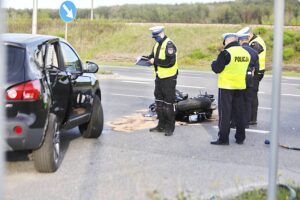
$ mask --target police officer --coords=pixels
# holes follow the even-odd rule
[[[155,89],[154,94],[157,107],[156,111],[158,116],[159,121],[157,126],[150,129],[150,132],[164,132],[166,136],[172,136],[175,128],[175,114],[174,110],[175,94],[175,90],[177,82],[178,69],[177,58],[177,49],[174,43],[165,35],[163,26],[156,26],[149,29],[152,33],[152,37],[156,42],[152,50],[152,52],[148,57],[150,63],[154,65],[155,73],[156,77],[155,82]]]
[[[257,114],[259,101],[258,100],[259,82],[263,79],[265,70],[266,50],[266,45],[264,41],[260,36],[253,33],[250,27],[245,27],[239,31],[239,33],[244,34],[249,34],[249,45],[255,50],[256,50],[259,56],[259,68],[254,75],[253,80],[253,94],[252,92],[253,97],[252,106],[252,110],[251,119],[249,123],[250,125],[254,125],[257,124]]]
[[[224,50],[218,55],[217,60],[213,61],[211,65],[212,69],[218,76],[218,85],[219,89],[218,100],[219,122],[219,129],[218,138],[216,141],[212,141],[211,144],[216,145],[229,145],[230,121],[233,113],[235,113],[236,119],[236,133],[235,135],[236,143],[243,144],[245,137],[244,110],[244,92],[246,88],[246,79],[245,81],[246,74],[250,61],[250,56],[248,52],[244,48],[239,45],[238,40],[236,33],[227,33],[223,35],[224,39]]]
[[[258,71],[259,69],[259,61],[258,54],[254,49],[249,46],[249,34],[242,34],[239,32],[237,32],[239,43],[245,50],[247,50],[251,57],[249,66],[248,67],[246,77],[246,89],[244,94],[245,110],[244,121],[245,119],[245,128],[249,128],[249,123],[251,119],[252,110],[252,105],[253,99],[252,101],[253,85],[253,79],[254,73]],[[235,121],[235,119],[232,120]]]

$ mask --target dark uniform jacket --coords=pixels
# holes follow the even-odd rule
[[[253,49],[253,48],[249,46],[249,43],[243,43],[242,46],[245,50],[247,50],[251,57],[250,63],[247,72],[246,79],[246,83],[247,87],[253,87],[253,75],[252,73],[254,69],[254,73],[257,74],[259,69],[259,59],[257,51]]]
[[[255,41],[251,43],[252,40],[253,41],[256,37],[257,39],[257,35],[254,34],[250,41],[248,42],[252,44],[249,46],[254,49],[259,54],[264,51],[264,49],[262,45],[257,42],[255,42]],[[255,75],[260,81],[263,78],[265,70],[258,70],[256,74]]]

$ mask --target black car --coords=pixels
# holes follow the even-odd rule
[[[60,38],[54,36],[23,34],[3,34],[2,39],[4,43],[6,51],[6,67],[7,71],[6,80],[6,98],[7,134],[7,142],[9,150],[32,150],[33,157],[35,168],[41,172],[52,172],[56,171],[59,165],[60,157],[60,133],[64,130],[70,129],[78,126],[83,137],[88,138],[97,138],[101,135],[103,128],[103,112],[101,102],[101,92],[98,81],[94,75],[98,70],[98,65],[92,62],[87,62],[83,64],[73,47],[66,41]]]

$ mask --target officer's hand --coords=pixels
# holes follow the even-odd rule
[[[153,65],[154,63],[154,58],[151,58],[151,60],[150,58],[148,62]]]
[[[252,71],[252,77],[254,77],[255,71],[255,67]]]

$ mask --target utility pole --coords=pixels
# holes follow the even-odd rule
[[[273,41],[274,46],[273,51],[273,73],[272,80],[273,78],[272,85],[272,110],[271,114],[272,122],[270,138],[271,139],[269,159],[269,172],[268,195],[268,200],[277,200],[277,183],[278,161],[278,132],[280,121],[280,111],[281,83],[281,79],[283,51],[283,36],[284,18],[285,0],[274,0],[274,37]]]
[[[4,115],[4,98],[0,98],[0,134],[1,132],[0,136],[0,199],[4,199],[4,186],[3,188],[4,182],[4,173],[5,169],[4,162],[4,145],[6,133],[5,124],[6,123]],[[0,34],[4,33],[5,31],[5,11],[3,7],[3,0],[0,0],[0,11],[1,9],[0,16]],[[4,84],[5,76],[6,72],[5,67],[1,67],[0,70],[0,85],[1,85],[0,89],[0,93],[4,95]],[[5,66],[5,58],[6,58],[2,40],[1,42],[0,40],[0,66]]]
[[[91,0],[91,20],[93,20],[93,0]]]
[[[32,20],[32,34],[37,34],[37,9],[38,5],[37,7],[38,0],[33,0],[33,5]]]

